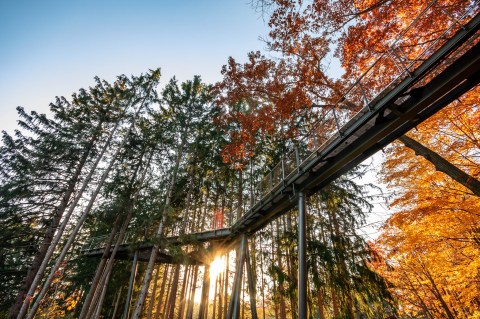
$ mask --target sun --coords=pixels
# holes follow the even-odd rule
[[[215,291],[215,285],[218,275],[225,271],[226,267],[226,260],[225,256],[217,256],[210,264],[209,270],[210,280],[210,284],[208,300],[211,301],[214,299]],[[198,304],[201,302],[201,293],[202,289],[201,285],[197,287],[195,294],[194,302]]]
[[[210,267],[210,278],[211,282],[215,282],[216,279],[219,274],[225,271],[226,264],[225,260],[225,256],[218,256],[211,262]]]

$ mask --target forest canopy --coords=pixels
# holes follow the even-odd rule
[[[229,318],[236,297],[241,305],[236,311],[244,318],[252,318],[255,308],[259,318],[298,318],[299,276],[299,209],[287,209],[250,237],[242,250],[237,242],[222,248],[201,240],[200,232],[213,231],[214,236],[241,221],[255,204],[269,198],[275,186],[285,184],[288,175],[300,170],[299,162],[318,152],[341,132],[341,127],[388,91],[398,76],[406,77],[478,13],[478,3],[464,0],[448,1],[395,0],[385,1],[310,1],[276,0],[254,2],[267,20],[270,31],[264,40],[266,52],[248,52],[245,64],[231,56],[221,70],[222,80],[217,83],[204,83],[199,75],[182,82],[173,78],[160,88],[161,68],[135,76],[119,75],[112,83],[96,77],[92,86],[51,102],[48,116],[18,106],[18,129],[12,134],[2,132],[0,163],[0,318]],[[478,85],[382,150],[386,156],[377,175],[392,191],[389,197],[376,185],[361,183],[361,177],[372,173],[371,168],[360,164],[306,197],[307,304],[309,318],[480,318],[480,286],[478,280],[480,265],[480,128],[479,91]],[[378,238],[368,239],[361,232],[375,208],[373,201],[379,197],[389,204],[389,215]],[[478,33],[467,45],[459,47],[447,60],[404,95],[412,95],[478,42]],[[245,268],[246,275],[239,279],[234,276]]]

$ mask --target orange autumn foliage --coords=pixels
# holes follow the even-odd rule
[[[251,149],[263,133],[278,134],[278,123],[295,117],[312,103],[320,104],[327,108],[337,101],[348,86],[391,46],[397,35],[402,32],[425,7],[431,5],[429,14],[417,21],[416,27],[408,32],[396,46],[396,53],[409,63],[451,24],[455,26],[449,34],[460,27],[454,23],[472,2],[467,0],[440,0],[432,4],[430,0],[349,0],[345,1],[323,0],[272,0],[269,20],[270,32],[265,42],[273,57],[269,58],[259,53],[250,53],[248,62],[240,65],[232,57],[223,69],[224,79],[217,87],[220,93],[219,105],[233,105],[241,101],[249,105],[248,112],[230,112],[225,115],[224,122],[234,126],[236,131],[231,134],[232,147],[226,149],[227,158],[235,158],[235,151],[245,158],[245,149]],[[388,158],[382,174],[385,182],[399,191],[392,204],[396,211],[386,226],[377,247],[387,257],[387,263],[378,262],[374,265],[392,284],[392,290],[398,299],[400,311],[406,315],[423,315],[432,318],[480,318],[480,250],[480,199],[441,172],[436,172],[433,165],[401,144],[388,148]],[[411,136],[475,178],[480,179],[480,132],[479,88],[476,88],[423,124]],[[362,83],[367,91],[386,85],[391,80],[390,73],[398,67],[393,59],[386,58],[380,71]],[[341,74],[332,74],[328,67],[336,57],[344,70]],[[480,11],[477,3],[476,14]]]
[[[401,42],[396,45],[401,55],[408,58],[417,47],[417,43],[428,43],[436,38],[452,24],[452,19],[460,19],[470,2],[466,0],[441,0],[434,3],[430,0],[397,0],[387,1],[386,4],[377,6],[377,1],[351,1],[360,13],[360,22],[348,27],[348,31],[343,33],[340,41],[342,45],[338,47],[337,53],[341,60],[347,77],[361,73],[382,53],[386,51],[398,34],[402,33],[423,10],[428,8],[427,15],[415,22],[415,28],[403,37]]]
[[[233,58],[229,59],[228,65],[223,67],[222,72],[224,79],[214,87],[218,95],[217,104],[221,106],[230,105],[226,111],[219,117],[219,122],[228,134],[231,142],[226,146],[222,153],[225,161],[233,163],[237,168],[241,168],[249,158],[253,156],[256,143],[262,136],[279,134],[286,138],[290,138],[296,135],[296,127],[294,123],[296,117],[304,113],[306,108],[311,102],[306,90],[292,77],[290,67],[283,61],[276,63],[266,58],[258,52],[251,52],[247,63],[239,65]],[[282,132],[279,127],[287,127]]]
[[[480,318],[480,284],[478,280],[480,273],[480,199],[443,173],[435,171],[433,165],[403,145],[399,144],[389,148],[388,155],[382,174],[384,181],[398,192],[391,205],[397,210],[388,221],[379,240],[379,244],[384,250],[391,268],[379,267],[385,277],[394,284],[393,291],[402,302],[404,313],[412,315],[420,312],[438,318],[448,318],[449,311],[455,318]],[[479,98],[480,88],[477,87],[410,133],[412,137],[422,142],[475,178],[480,180],[480,115]]]
[[[243,103],[248,106],[248,111],[241,114],[252,119],[246,120],[237,112],[227,114],[221,119],[224,124],[233,123],[241,132],[229,133],[232,146],[225,149],[223,157],[227,160],[236,161],[243,156],[248,146],[242,144],[253,144],[260,134],[285,134],[291,138],[296,136],[287,131],[296,125],[293,120],[301,116],[308,120],[316,116],[309,106],[316,104],[328,108],[335,104],[346,90],[392,43],[396,36],[401,33],[428,4],[431,0],[417,0],[365,1],[351,0],[345,1],[323,0],[306,1],[298,0],[276,0],[262,3],[268,5],[271,13],[268,19],[270,30],[265,42],[271,54],[267,56],[258,52],[249,52],[248,61],[243,64],[231,57],[222,69],[223,80],[215,86],[218,95],[217,104],[223,107]],[[427,44],[456,19],[460,16],[470,2],[466,0],[439,0],[424,19],[419,20],[416,26],[398,46],[398,51],[407,59],[416,57],[425,46],[416,43]],[[363,83],[367,93],[376,92],[392,80],[391,74],[398,69],[393,60],[385,58],[384,66]],[[344,70],[335,67],[331,68],[330,64],[335,64],[336,58]],[[287,130],[278,128],[287,121]],[[352,104],[346,107],[358,109],[358,105]],[[259,125],[247,125],[247,122],[255,122]]]

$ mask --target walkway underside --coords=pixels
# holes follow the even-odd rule
[[[325,186],[425,120],[478,84],[480,80],[480,43],[463,48],[462,46],[476,38],[480,24],[480,18],[477,14],[462,31],[461,30],[425,61],[405,79],[395,85],[391,90],[375,99],[344,126],[337,135],[332,137],[326,146],[313,153],[280,183],[260,200],[228,229],[191,234],[187,236],[166,238],[166,243],[176,245],[189,245],[208,242],[220,247],[226,247],[236,242],[241,234],[252,234],[261,229],[273,220],[297,205],[297,193],[301,191],[306,194],[312,194]],[[151,249],[152,245],[146,244],[136,248],[142,251]],[[171,262],[176,262],[172,257],[163,256],[157,261],[162,262],[167,259]],[[98,256],[102,253],[101,249],[87,253],[91,256]],[[466,52],[458,56],[459,47]],[[177,262],[188,262],[185,260],[178,260]]]
[[[163,251],[159,251],[157,255],[156,263],[173,264],[198,265],[203,265],[204,263],[197,255],[193,254],[185,254],[174,256],[168,253]],[[147,262],[149,261],[152,245],[147,244],[142,246],[136,247],[130,247],[126,245],[121,246],[115,255],[115,259],[124,260],[132,260],[135,251],[137,251],[137,257],[138,261],[143,261]],[[103,255],[104,249],[96,249],[98,250],[87,251],[84,256],[93,257],[98,257]]]
[[[159,243],[159,249],[156,262],[157,263],[200,265],[207,264],[211,262],[215,256],[213,255],[225,250],[229,250],[236,240],[232,236],[229,228],[215,230],[189,234],[182,236],[175,236],[166,238]],[[135,252],[137,252],[139,261],[149,261],[151,251],[153,247],[153,242],[146,242],[134,244],[124,244],[120,245],[115,255],[115,259],[127,260],[131,260]],[[178,246],[184,245],[191,245],[197,247],[194,251],[189,253],[185,253],[180,250],[173,254],[166,250],[167,247]],[[105,249],[102,247],[84,250],[84,255],[90,257],[101,257]],[[205,248],[203,243],[209,243]],[[111,248],[109,258],[114,248]]]

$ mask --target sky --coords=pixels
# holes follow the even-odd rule
[[[16,127],[17,114],[15,108],[19,106],[42,113],[48,113],[50,103],[58,96],[70,97],[72,93],[94,84],[94,75],[113,83],[118,74],[136,75],[158,67],[162,69],[162,80],[159,88],[166,84],[171,77],[175,76],[181,81],[192,79],[194,75],[201,75],[204,82],[211,83],[221,80],[221,67],[226,63],[229,56],[234,56],[239,62],[245,61],[247,52],[264,49],[264,43],[258,39],[268,34],[267,26],[261,15],[252,8],[249,0],[152,0],[52,1],[0,0],[0,131],[5,130],[11,134]],[[368,237],[376,237],[376,227],[378,222],[386,219],[386,210],[381,203],[375,206],[374,212],[366,222],[375,224],[361,231]],[[375,172],[371,172],[361,183],[376,183]],[[374,165],[378,168],[383,159],[380,153],[373,158]]]
[[[264,49],[264,45],[258,38],[267,34],[267,27],[260,14],[251,7],[250,0],[185,0],[181,1],[165,0],[116,0],[52,1],[0,0],[0,129],[11,133],[16,126],[17,115],[15,108],[19,106],[42,113],[48,112],[49,104],[58,96],[68,97],[79,89],[94,85],[93,78],[97,76],[108,81],[113,81],[118,74],[137,75],[159,66],[163,72],[160,88],[174,75],[181,81],[192,79],[194,75],[201,75],[204,82],[211,83],[221,80],[220,69],[231,55],[243,62],[248,51]]]

